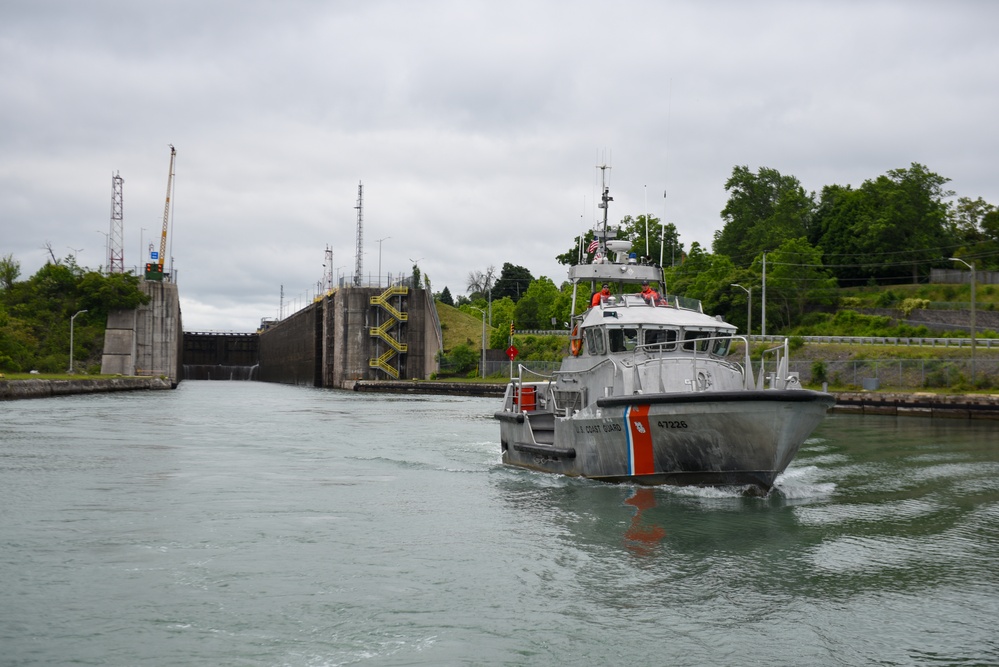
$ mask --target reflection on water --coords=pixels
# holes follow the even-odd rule
[[[624,545],[638,556],[647,556],[651,554],[656,546],[666,535],[666,530],[661,526],[653,522],[651,518],[643,518],[643,513],[657,506],[653,489],[645,487],[638,487],[623,503],[636,507],[636,511],[624,535]]]

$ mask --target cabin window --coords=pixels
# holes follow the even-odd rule
[[[651,349],[671,351],[675,349],[678,336],[678,331],[671,329],[646,329],[644,332],[644,344],[648,346],[655,346]]]
[[[638,345],[638,330],[635,328],[614,328],[608,330],[610,352],[623,352],[635,350]]]
[[[712,354],[719,356],[727,356],[732,340],[730,337],[721,337],[714,341],[713,342]]]
[[[590,327],[584,330],[584,335],[587,353],[591,355],[602,355],[606,353],[606,349],[604,341],[603,331],[603,327]]]
[[[709,331],[684,331],[684,338],[683,349],[687,351],[694,351],[695,347],[698,352],[707,352],[710,348],[710,341],[702,340],[713,335]]]

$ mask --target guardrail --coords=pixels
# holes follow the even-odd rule
[[[941,347],[962,347],[971,345],[971,338],[932,338],[882,337],[819,336],[799,336],[806,343],[846,344],[861,345],[893,345]],[[975,338],[976,347],[989,349],[994,348],[999,349],[999,338]],[[768,336],[752,335],[749,339],[754,342],[774,342],[783,340],[785,336]]]
[[[847,344],[862,345],[894,345],[944,347],[961,347],[970,346],[972,338],[932,337],[885,337],[863,336],[798,336],[807,343]],[[569,335],[569,330],[516,330],[515,335],[554,335],[565,336]],[[786,336],[780,335],[752,335],[748,337],[751,342],[782,342]],[[976,347],[989,349],[994,348],[999,349],[999,339],[995,338],[975,338]]]

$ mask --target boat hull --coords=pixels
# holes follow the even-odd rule
[[[549,412],[499,412],[503,463],[549,472],[616,482],[628,482],[646,485],[750,485],[767,492],[794,457],[801,445],[823,419],[834,398],[827,394],[808,390],[757,391],[650,394],[598,399],[595,409],[560,418]]]

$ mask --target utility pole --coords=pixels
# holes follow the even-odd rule
[[[970,285],[971,283],[971,306],[970,323],[971,345],[971,382],[973,388],[975,386],[976,336],[975,330],[976,326],[976,271],[974,263],[970,263],[964,260],[951,257],[950,260],[962,263],[971,270]]]
[[[739,284],[731,284],[731,286],[739,288],[743,290],[747,293],[747,327],[746,332],[747,336],[751,335],[751,287],[747,288]]]
[[[71,330],[70,343],[69,366],[68,373],[74,373],[74,328],[75,320],[77,316],[88,311],[85,309],[77,312],[71,318]]]
[[[762,295],[761,318],[762,323],[761,326],[761,336],[766,336],[766,252],[763,253],[762,274]]]

